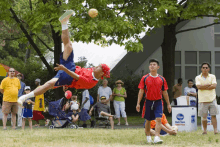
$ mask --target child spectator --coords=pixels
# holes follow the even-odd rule
[[[76,102],[75,104],[72,104],[71,107],[72,113],[73,111],[72,118],[72,122],[75,123],[78,121],[79,117],[78,110],[79,112],[79,106]]]
[[[33,115],[32,108],[32,104],[34,104],[34,103],[30,98],[28,99],[23,103],[22,116],[22,128],[24,131],[26,118],[28,118],[29,126],[32,131],[32,119]],[[26,94],[27,94],[31,92],[30,86],[25,86],[25,87],[24,89]]]

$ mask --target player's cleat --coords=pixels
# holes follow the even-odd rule
[[[155,136],[154,140],[154,144],[162,144],[163,143],[163,139],[162,141],[159,136]]]
[[[67,24],[68,21],[70,17],[74,12],[73,10],[67,10],[59,19],[59,20],[61,23],[62,24]]]
[[[148,143],[152,144],[153,142],[151,136],[147,136],[147,143]]]

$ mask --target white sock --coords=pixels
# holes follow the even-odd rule
[[[152,138],[151,137],[151,136],[146,136],[147,140]]]
[[[34,97],[34,91],[33,91],[29,93],[25,95],[24,95],[20,98],[23,102],[24,101],[29,98]]]
[[[68,29],[68,25],[66,24],[62,24],[62,30],[67,30]]]

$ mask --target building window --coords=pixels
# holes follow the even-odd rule
[[[215,34],[215,47],[220,47],[220,34]]]
[[[195,79],[195,78],[197,75],[197,66],[185,66],[185,79],[188,79],[186,80],[191,79]]]
[[[181,66],[175,66],[175,79],[181,78]]]
[[[186,51],[185,54],[185,64],[197,64],[197,52],[195,51]]]
[[[200,51],[199,54],[199,62],[200,66],[203,62],[209,62],[207,63],[211,64],[211,52],[209,51]]]
[[[214,24],[214,32],[215,34],[214,35],[215,47],[220,47],[220,24],[216,24],[215,26]]]
[[[220,66],[216,66],[215,69],[215,73],[216,79],[220,79]]]
[[[181,51],[175,51],[175,64],[181,64]]]
[[[215,54],[215,64],[220,64],[220,51],[216,51]]]

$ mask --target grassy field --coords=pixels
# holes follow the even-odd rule
[[[0,129],[0,138],[1,146],[5,146],[28,147],[86,147],[123,147],[127,146],[130,147],[149,146],[153,146],[153,145],[146,144],[146,139],[143,128],[132,128],[134,127],[143,125],[144,119],[141,119],[140,116],[134,116],[132,117],[127,117],[130,124],[129,128],[111,130],[111,129],[98,128],[78,129],[49,129],[45,127],[35,128],[31,131],[27,126],[24,131],[20,129],[16,130],[11,130],[10,123],[8,121],[8,130],[3,131],[1,126]],[[161,145],[154,145],[154,146],[173,147],[179,146],[183,147],[190,146],[188,147],[197,146],[207,146],[205,147],[213,146],[220,147],[220,135],[216,135],[212,132],[208,132],[208,135],[202,135],[201,127],[198,127],[198,130],[193,132],[180,132],[175,136],[160,136],[165,142]],[[169,116],[168,120],[171,124],[171,119]],[[120,124],[124,124],[124,120],[122,120]],[[43,120],[40,124],[44,125]],[[114,123],[117,123],[116,119]]]
[[[42,128],[34,128],[32,131],[27,128],[25,131],[19,130],[13,130],[9,129],[5,131],[1,130],[0,133],[0,138],[1,146],[6,146],[6,147],[10,146],[23,147],[54,147],[114,147],[122,147],[126,146],[131,147],[146,146],[153,146],[146,144],[146,138],[144,133],[144,129],[117,129],[113,130],[109,129],[55,129],[53,130],[41,127]],[[185,132],[180,132],[175,136],[160,136],[165,142],[161,145],[154,145],[157,146],[161,146],[174,147],[179,146],[183,147],[188,146],[192,147],[193,146],[207,146],[205,147],[214,146],[220,146],[219,139],[220,139],[220,135],[216,135],[212,132],[208,132],[208,135],[201,135],[202,131],[200,128],[198,131],[190,132],[189,133]]]

